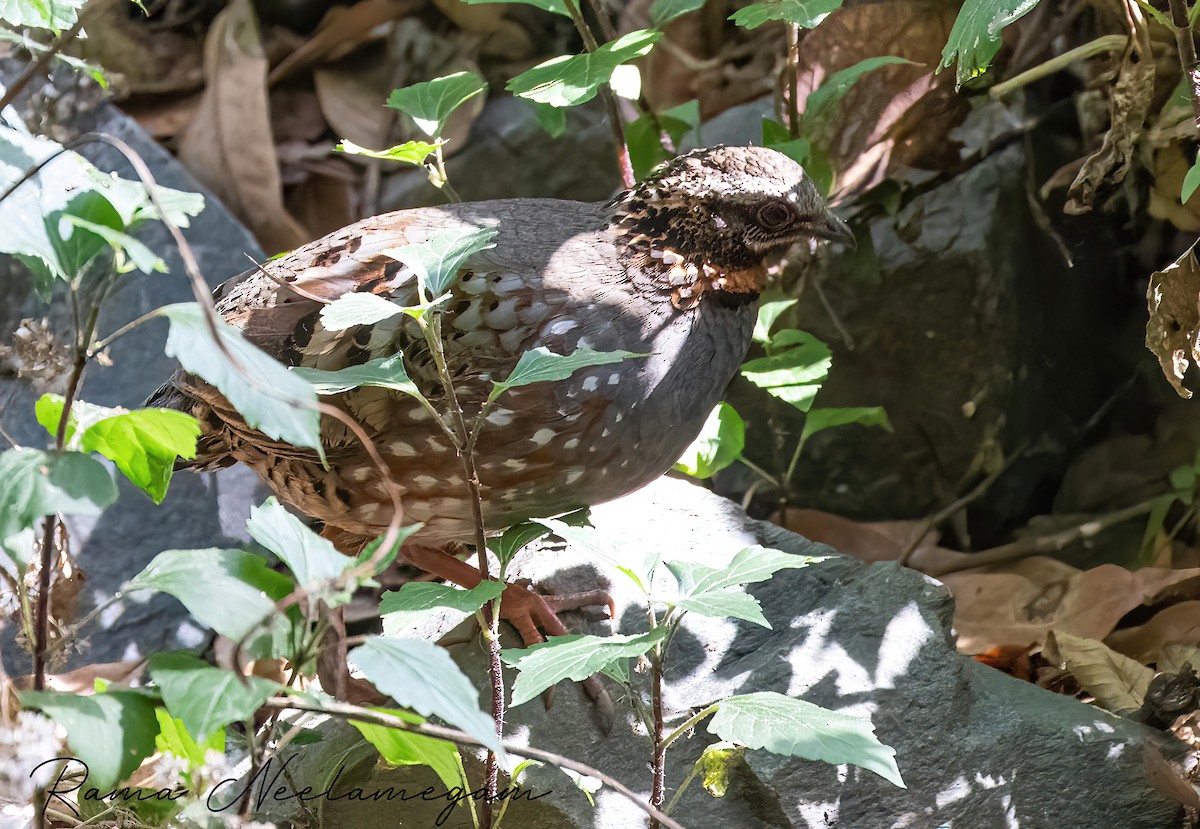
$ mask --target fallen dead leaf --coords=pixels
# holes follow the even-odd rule
[[[250,0],[235,0],[214,20],[206,44],[205,69],[207,84],[197,115],[180,139],[179,159],[235,213],[252,231],[269,254],[290,250],[306,242],[311,236],[284,210],[278,162],[269,123],[266,80],[267,62],[262,50],[257,21]]]
[[[1200,642],[1200,600],[1182,602],[1165,608],[1143,625],[1114,631],[1104,639],[1110,647],[1144,663],[1152,662],[1167,644],[1192,644]]]
[[[394,69],[384,62],[378,61],[365,65],[358,60],[349,60],[332,67],[324,67],[314,70],[313,77],[317,97],[324,116],[336,136],[364,147],[379,149],[389,145],[389,130],[395,126],[397,112],[383,106],[391,90]]]
[[[1200,809],[1200,797],[1194,785],[1181,775],[1174,764],[1167,760],[1159,749],[1146,740],[1143,744],[1143,767],[1147,782],[1159,793],[1192,809]]]
[[[97,679],[123,686],[129,686],[141,677],[146,664],[144,659],[94,664],[63,673],[46,675],[46,687],[53,691],[76,693],[92,693]],[[14,679],[14,685],[21,690],[31,689],[33,685],[33,675],[27,675]]]
[[[1194,645],[1178,644],[1167,644],[1162,647],[1156,663],[1157,670],[1162,673],[1173,674],[1178,674],[1182,672],[1185,666],[1189,665],[1195,669],[1200,669],[1200,648]]]
[[[1040,643],[1051,629],[1087,639],[1105,639],[1125,614],[1150,601],[1172,585],[1198,577],[1200,571],[1145,568],[1133,572],[1110,563],[1084,571],[1047,557],[1034,557],[1006,566],[1006,572],[960,572],[939,577],[951,591],[956,601],[955,624],[960,652],[977,654],[995,646]],[[1110,645],[1127,654],[1134,655],[1110,641]]]
[[[1043,654],[1048,660],[1065,668],[1096,701],[1107,710],[1116,712],[1136,710],[1140,708],[1155,672],[1142,664],[1112,650],[1099,641],[1070,635],[1053,629],[1047,636]]]
[[[1145,345],[1158,359],[1165,376],[1182,398],[1191,399],[1193,392],[1184,386],[1184,378],[1192,362],[1200,364],[1200,265],[1196,258],[1194,245],[1169,266],[1151,275],[1147,291],[1149,314]]]
[[[425,0],[362,0],[349,7],[335,6],[328,11],[313,35],[271,71],[269,81],[273,85],[308,66],[345,55],[371,37],[372,30],[381,24],[407,16],[423,6]]]
[[[862,523],[820,510],[789,508],[783,516],[776,514],[771,519],[774,523],[818,543],[826,544],[841,552],[867,562],[895,561],[911,541],[912,535],[920,530],[921,522],[903,521]],[[939,535],[931,530],[919,542],[908,563],[912,568],[925,572],[934,572],[952,562],[957,562],[967,554],[935,546]]]

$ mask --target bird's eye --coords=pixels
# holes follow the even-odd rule
[[[779,201],[771,201],[759,208],[757,215],[758,223],[767,230],[778,230],[790,224],[793,218],[791,209],[785,204]]]

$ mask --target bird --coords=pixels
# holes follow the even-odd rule
[[[583,369],[564,380],[513,387],[499,396],[486,414],[474,448],[485,528],[493,534],[526,520],[558,515],[628,495],[666,473],[697,435],[746,356],[769,267],[801,241],[831,240],[854,244],[853,232],[831,209],[804,168],[781,151],[755,146],[717,146],[684,153],[611,200],[591,203],[539,198],[504,199],[398,210],[359,221],[226,282],[213,291],[217,312],[255,345],[288,366],[336,370],[401,353],[408,374],[437,411],[449,411],[434,358],[416,321],[405,314],[336,331],[322,326],[322,307],[348,294],[367,292],[404,307],[419,303],[416,274],[388,252],[447,230],[492,229],[494,245],[466,259],[443,305],[441,328],[446,368],[468,421],[480,412],[495,382],[508,376],[523,353],[536,347],[567,356],[579,349],[628,352],[642,356]],[[181,464],[201,471],[243,462],[257,473],[280,500],[324,525],[324,533],[342,552],[353,553],[384,532],[396,513],[383,477],[357,437],[335,418],[322,417],[323,461],[314,450],[289,445],[254,430],[214,387],[180,369],[148,402],[196,416],[202,431],[195,458]],[[452,554],[477,540],[461,459],[433,416],[417,399],[389,389],[361,387],[327,398],[366,430],[399,488],[404,523],[423,522],[403,550],[409,563],[468,588],[480,583],[479,570]],[[554,612],[574,605],[510,584],[500,607],[527,645],[566,631]]]

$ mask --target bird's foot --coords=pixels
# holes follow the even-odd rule
[[[561,595],[547,595],[536,592],[526,583],[517,582],[506,585],[501,601],[500,617],[514,626],[526,647],[546,641],[544,636],[560,636],[570,633],[557,616],[558,612],[593,606],[606,605],[610,619],[615,618],[615,603],[607,591],[597,590]]]

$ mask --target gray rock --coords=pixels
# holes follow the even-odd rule
[[[687,616],[668,656],[666,708],[673,724],[714,701],[738,693],[776,690],[835,710],[870,715],[881,741],[894,747],[907,789],[898,789],[871,772],[749,751],[723,799],[712,798],[694,781],[672,814],[687,828],[885,829],[945,827],[1051,829],[1061,826],[1157,829],[1173,825],[1180,809],[1151,789],[1144,778],[1142,749],[1159,735],[1131,722],[1019,681],[956,653],[951,635],[952,599],[939,582],[891,564],[863,565],[770,524],[748,520],[735,504],[687,482],[664,478],[633,496],[593,509],[593,521],[633,564],[648,553],[718,565],[747,545],[759,543],[799,554],[831,556],[807,569],[784,571],[753,590],[773,628]],[[559,686],[549,712],[538,699],[509,711],[508,731],[520,741],[591,764],[645,795],[649,788],[649,742],[619,699],[615,727],[606,737],[596,723],[595,709],[575,687]],[[545,766],[529,772],[523,784],[544,796],[533,804],[513,803],[507,819],[526,829],[627,829],[645,825],[645,816],[612,790],[599,791],[594,809],[561,772]],[[607,581],[617,603],[619,633],[645,630],[644,608],[631,581],[575,550],[551,548],[521,555],[517,575],[536,579],[556,593],[591,588]],[[444,804],[339,802],[322,804],[321,826],[393,827],[398,817],[424,827]],[[682,784],[705,745],[716,739],[702,725],[668,753],[668,800]],[[367,790],[390,785],[416,792],[433,783],[426,773],[407,769],[367,771],[360,763],[360,773],[344,779]],[[482,682],[486,662],[471,622],[448,638],[450,651],[468,674]],[[302,762],[316,774],[347,748],[345,726],[328,723],[328,746],[306,748]],[[587,613],[565,619],[578,632],[604,633],[610,626]],[[463,811],[445,826],[469,826]]]
[[[158,506],[122,479],[120,499],[97,519],[70,519],[71,551],[87,579],[79,599],[81,615],[117,591],[121,584],[140,571],[156,554],[166,549],[239,546],[248,538],[243,525],[250,506],[264,497],[254,473],[235,468],[213,476],[177,475],[162,506]],[[247,255],[261,261],[264,255],[253,238],[172,156],[149,137],[134,120],[112,105],[102,103],[91,109],[81,107],[64,129],[80,134],[97,130],[123,139],[143,157],[160,185],[205,194],[205,208],[184,232],[209,283],[213,286],[250,266]],[[166,648],[196,645],[208,634],[196,626],[179,603],[163,594],[148,598],[143,594],[121,602],[88,631],[89,641],[76,644],[65,667],[130,658]],[[148,322],[115,341],[111,349],[113,367],[90,366],[85,375],[80,397],[97,405],[138,407],[177,367],[162,351],[167,328],[165,320]],[[98,329],[101,336],[161,305],[193,300],[179,255],[166,229],[153,222],[136,234],[167,263],[169,274],[128,274],[104,306]],[[32,416],[38,393],[21,381],[0,381],[0,426],[21,445],[45,446],[47,436]],[[0,310],[0,329],[6,337],[22,317],[64,318],[64,304],[49,309],[13,278],[6,278],[4,306]],[[80,149],[98,168],[134,178],[124,158],[109,148],[92,145]],[[28,657],[9,640],[4,645],[4,670],[21,675],[30,672]]]

